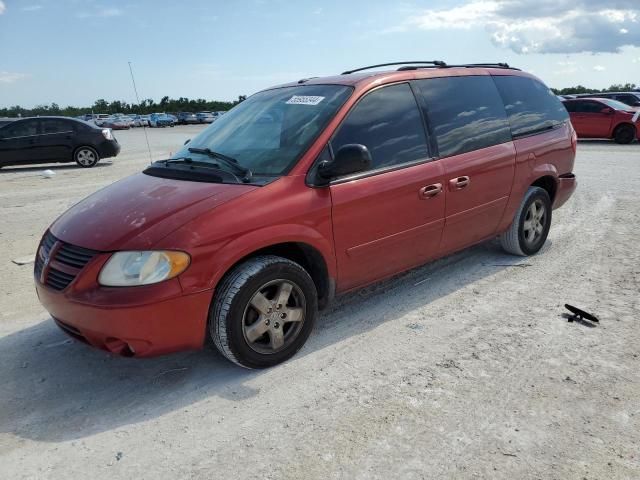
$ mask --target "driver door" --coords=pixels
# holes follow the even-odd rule
[[[338,291],[349,290],[397,273],[425,262],[436,255],[443,230],[445,205],[444,172],[440,162],[431,160],[428,151],[425,128],[410,84],[403,83],[377,89],[367,94],[354,106],[338,129],[330,144],[334,153],[345,144],[364,144],[371,153],[372,163],[368,171],[333,180],[330,186],[334,240],[338,270]]]

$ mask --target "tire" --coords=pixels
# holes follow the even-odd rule
[[[629,144],[634,140],[636,136],[636,132],[634,126],[628,124],[624,124],[617,127],[614,133],[614,141],[619,144]]]
[[[539,187],[529,187],[509,229],[499,237],[503,249],[510,254],[521,256],[535,255],[543,246],[547,238],[551,224],[552,216],[552,210],[551,201],[547,191]]]
[[[305,269],[295,262],[276,256],[258,256],[239,265],[229,272],[219,284],[210,309],[208,325],[209,336],[219,351],[229,360],[243,367],[251,369],[268,368],[289,359],[304,345],[313,328],[317,314],[317,292],[313,281]],[[287,299],[279,307],[278,296]],[[262,313],[253,305],[258,305]]]
[[[81,146],[76,149],[74,153],[74,160],[80,167],[85,168],[92,168],[98,163],[100,159],[99,155],[95,149],[91,147],[87,146]]]

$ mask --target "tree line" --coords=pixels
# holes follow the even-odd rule
[[[573,87],[569,87],[560,89],[552,88],[550,89],[557,95],[587,94],[614,92],[621,92],[636,91],[640,90],[640,86],[633,83],[627,83],[625,84],[615,84],[605,89],[594,89],[586,87],[580,85]]]
[[[148,114],[156,112],[174,113],[184,111],[194,112],[201,111],[226,111],[246,99],[246,95],[240,95],[236,101],[222,101],[199,99],[190,99],[183,96],[175,100],[165,95],[158,103],[151,99],[142,100],[140,104],[130,103],[117,100],[109,102],[104,99],[97,99],[92,106],[84,107],[76,107],[72,106],[62,107],[55,103],[48,105],[38,105],[31,109],[22,107],[18,105],[0,109],[0,117],[35,116],[51,115],[78,116],[87,113],[103,114],[124,113]],[[587,94],[617,91],[640,91],[640,86],[632,83],[616,84],[602,90],[585,87],[581,85],[559,89],[551,88],[555,95]]]
[[[37,116],[50,115],[79,116],[87,113],[104,114],[122,113],[127,114],[147,114],[158,112],[174,113],[184,111],[194,112],[203,111],[224,111],[228,110],[245,99],[246,95],[240,95],[236,101],[223,101],[199,99],[191,99],[184,97],[173,99],[167,96],[156,102],[152,99],[145,99],[139,104],[125,102],[117,100],[109,102],[104,99],[97,99],[92,106],[84,107],[78,107],[72,106],[62,107],[55,103],[48,105],[38,105],[33,108],[24,108],[18,105],[0,109],[0,117]]]

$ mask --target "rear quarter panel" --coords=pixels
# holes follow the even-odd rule
[[[558,177],[563,174],[572,173],[575,159],[575,151],[572,142],[573,129],[568,121],[564,125],[551,131],[514,140],[514,144],[516,151],[516,163],[514,180],[510,197],[498,229],[498,233],[505,231],[510,225],[521,202],[528,188],[538,179],[545,176],[552,176],[558,188]]]

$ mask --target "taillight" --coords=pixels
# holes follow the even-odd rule
[[[577,133],[571,124],[571,145],[574,152],[575,154],[577,151]]]
[[[108,140],[113,140],[113,136],[111,130],[112,129],[103,129],[102,132],[103,136]]]

